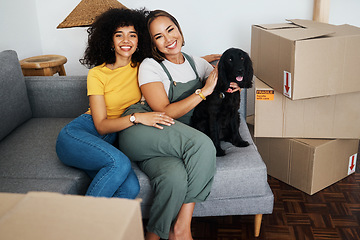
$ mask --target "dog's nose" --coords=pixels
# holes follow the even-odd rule
[[[241,69],[237,71],[237,75],[243,76],[244,72],[244,71],[245,70]]]

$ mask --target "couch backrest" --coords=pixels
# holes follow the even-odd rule
[[[30,119],[32,114],[29,102],[25,83],[24,79],[18,58],[17,53],[12,50],[8,50],[0,52],[0,140],[2,139],[17,127],[27,120]]]
[[[33,114],[32,117],[37,118],[74,118],[87,111],[89,104],[87,93],[87,76],[26,76],[25,81],[27,88],[31,109]]]

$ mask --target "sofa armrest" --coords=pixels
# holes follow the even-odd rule
[[[246,119],[247,114],[246,110],[247,112],[247,88],[246,90],[245,88],[241,90],[240,97],[240,102],[241,100],[240,105],[239,112],[242,118]]]
[[[86,76],[27,76],[25,80],[28,95],[31,108],[33,114],[32,117],[39,118],[74,118],[85,112],[89,106],[87,94],[86,80]]]

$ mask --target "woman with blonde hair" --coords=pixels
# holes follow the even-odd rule
[[[146,239],[192,239],[191,230],[191,221],[194,208],[196,203],[205,201],[209,196],[216,168],[216,152],[213,143],[205,134],[188,126],[194,108],[213,91],[217,81],[217,69],[212,67],[206,60],[186,54],[181,52],[184,41],[181,29],[175,18],[165,11],[158,10],[150,12],[147,18],[147,25],[151,40],[152,52],[152,58],[146,58],[139,67],[139,84],[145,100],[140,103],[130,106],[123,114],[128,115],[151,111],[163,112],[175,120],[175,125],[165,126],[161,132],[153,128],[139,124],[125,130],[119,134],[119,147],[132,161],[136,161],[141,169],[149,176],[152,188],[155,195],[151,209],[147,229]],[[163,113],[158,115],[163,118]]]

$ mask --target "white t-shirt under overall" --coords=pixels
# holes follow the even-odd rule
[[[146,58],[141,64],[139,70],[139,77],[138,75],[139,86],[147,83],[156,82],[162,82],[167,95],[169,91],[170,81],[167,75],[159,63],[155,60],[151,58]],[[185,83],[195,79],[196,75],[190,64],[185,57],[185,62],[181,64],[175,64],[165,59],[163,63],[168,70],[173,80],[173,81]],[[194,60],[197,72],[201,80],[207,78],[213,69],[212,65],[208,63],[204,58],[195,57],[189,56]]]

